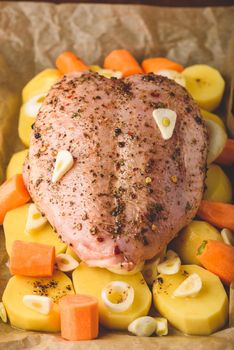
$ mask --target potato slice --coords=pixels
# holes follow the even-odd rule
[[[223,241],[221,235],[217,229],[208,223],[203,221],[198,221],[194,220],[180,232],[178,236],[170,244],[170,248],[176,251],[180,257],[183,263],[188,264],[194,264],[201,265],[196,256],[197,250],[204,240],[210,240],[208,239]]]
[[[54,332],[58,332],[60,329],[60,321],[58,303],[59,299],[65,295],[70,294],[74,294],[74,292],[71,280],[63,273],[58,271],[54,275],[52,278],[38,278],[19,276],[14,276],[9,280],[3,295],[3,302],[7,312],[11,325],[15,327],[27,330]],[[42,314],[25,306],[23,302],[23,297],[26,295],[42,295],[50,297],[54,302],[52,310],[48,315]]]
[[[208,111],[212,111],[216,109],[219,105],[222,99],[224,91],[225,86],[225,82],[219,71],[210,66],[202,64],[198,64],[187,67],[183,70],[182,75],[185,79],[186,83],[186,88],[200,107]]]
[[[229,203],[231,203],[232,199],[232,185],[229,179],[220,166],[214,164],[210,164],[208,168],[207,175],[205,183],[206,184],[206,188],[203,199],[211,201]]]
[[[75,291],[77,293],[91,295],[97,297],[99,302],[100,318],[101,324],[111,329],[123,329],[127,330],[130,323],[138,317],[147,315],[151,305],[151,300],[152,298],[151,293],[141,273],[137,273],[134,275],[118,275],[107,270],[106,269],[89,267],[82,262],[73,273],[72,277]],[[128,310],[121,312],[114,312],[108,309],[108,308],[104,303],[101,296],[102,291],[111,281],[122,281],[128,283],[134,290],[135,297],[133,303]]]
[[[224,123],[222,119],[217,115],[213,113],[207,111],[203,109],[201,109],[201,113],[202,117],[206,120],[211,120],[213,121],[219,125],[225,130],[226,130],[225,124]]]
[[[182,265],[180,272],[174,275],[160,275],[153,287],[153,298],[156,309],[176,328],[186,334],[195,335],[208,335],[218,330],[224,326],[228,317],[228,299],[224,288],[221,282],[217,276],[201,267],[194,265]],[[202,281],[202,288],[196,296],[188,297],[182,297],[178,298],[173,296],[174,292],[183,281],[190,275],[194,274],[194,273],[199,275]]]
[[[29,205],[31,204],[27,204],[10,211],[6,214],[3,225],[4,229],[6,244],[6,248],[8,255],[10,255],[12,246],[15,240],[21,240],[25,241],[51,245],[54,246],[57,254],[62,253],[67,249],[67,245],[62,242],[54,231],[49,223],[47,223],[39,229],[36,233],[28,234],[26,231],[26,224],[28,213]]]
[[[208,150],[207,163],[209,164],[216,160],[218,157],[222,152],[226,144],[227,140],[227,135],[226,133],[220,125],[211,120],[204,120],[208,131],[209,137],[209,145]]]
[[[6,173],[6,178],[8,179],[12,177],[17,174],[22,174],[23,166],[23,165],[28,153],[28,149],[24,149],[26,150],[23,150],[13,154],[8,165]]]
[[[49,68],[44,70],[31,79],[25,86],[23,89],[22,93],[23,103],[24,103],[31,98],[36,95],[42,93],[47,93],[53,84],[57,82],[62,75],[61,74],[57,69],[53,69]]]

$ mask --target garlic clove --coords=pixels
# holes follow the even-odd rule
[[[128,327],[128,331],[134,334],[134,335],[148,337],[152,335],[155,331],[156,327],[156,320],[152,317],[148,316],[144,316],[136,319],[132,322],[130,323]]]
[[[33,295],[24,295],[22,300],[24,305],[28,308],[35,311],[45,315],[48,315],[51,311],[53,306],[53,302],[51,298],[45,296]]]
[[[112,281],[104,288],[103,289],[101,294],[103,302],[104,302],[105,306],[114,312],[123,312],[129,309],[133,303],[134,301],[134,289],[128,283],[121,281]]]
[[[163,262],[159,264],[157,268],[159,273],[162,274],[170,275],[178,273],[180,269],[181,263],[181,261],[179,257],[178,256],[173,258],[168,259]]]
[[[45,92],[34,96],[27,101],[24,106],[25,107],[25,111],[28,116],[34,118],[36,118],[37,115],[46,96]]]
[[[158,336],[163,336],[168,334],[168,322],[166,318],[158,317],[155,318],[156,324],[156,329],[155,331]]]
[[[27,234],[31,234],[34,231],[39,229],[47,223],[47,220],[45,216],[44,218],[34,203],[33,203],[29,205],[28,214],[27,218],[26,225],[25,229]]]
[[[221,235],[223,239],[224,243],[225,243],[232,246],[234,245],[234,235],[232,231],[226,228],[225,228],[221,230]]]
[[[74,163],[74,160],[72,155],[69,151],[65,150],[60,150],[57,155],[54,169],[52,179],[52,183],[55,183],[59,181],[72,167]]]
[[[73,271],[74,270],[79,266],[79,262],[72,257],[71,255],[67,254],[58,254],[56,257],[55,261],[57,266],[58,270],[65,272]]]
[[[183,297],[194,296],[198,294],[202,288],[202,281],[200,277],[197,273],[193,273],[184,280],[177,288],[173,293],[173,296],[176,297]]]
[[[177,116],[176,112],[172,110],[165,108],[158,108],[153,111],[153,117],[160,131],[163,138],[163,139],[167,140],[171,138],[173,134],[176,122]]]

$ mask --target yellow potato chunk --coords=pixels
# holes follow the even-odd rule
[[[51,332],[56,332],[60,331],[60,320],[58,302],[61,297],[68,294],[74,294],[74,292],[71,280],[63,272],[57,271],[52,278],[39,278],[19,276],[18,275],[14,276],[9,280],[3,295],[3,302],[7,312],[11,325],[15,327],[27,330]],[[54,302],[52,310],[48,315],[42,314],[29,308],[24,305],[22,300],[24,295],[43,295],[51,298]]]
[[[5,234],[6,248],[8,255],[10,255],[12,246],[15,240],[19,240],[44,244],[55,246],[56,254],[63,253],[66,249],[67,245],[62,242],[54,231],[49,223],[47,223],[39,229],[34,233],[28,234],[25,229],[28,213],[29,204],[27,204],[10,211],[6,214],[3,224],[4,232]]]
[[[194,265],[182,265],[180,272],[174,275],[159,275],[156,282],[153,287],[153,298],[156,309],[176,328],[186,334],[195,335],[208,335],[218,330],[224,326],[227,320],[228,314],[228,299],[224,287],[217,276],[201,267]],[[202,281],[202,288],[196,296],[178,297],[173,296],[173,293],[182,282],[193,273],[198,274]]]
[[[229,179],[220,166],[213,164],[212,164],[208,166],[207,177],[205,183],[207,187],[205,192],[204,194],[204,198],[205,200],[221,202],[227,203],[231,203],[232,199],[232,185]]]
[[[25,110],[25,105],[22,105],[20,112],[19,118],[18,131],[19,137],[24,145],[27,147],[29,147],[30,141],[30,137],[32,130],[32,126],[35,121],[35,118],[27,114]]]
[[[28,111],[27,106],[29,102],[33,104],[37,103],[42,103],[44,98],[43,94],[46,95],[51,87],[58,81],[61,76],[60,72],[56,69],[45,69],[37,75],[31,80],[27,83],[22,92],[23,104],[20,110],[19,123],[18,128],[19,136],[23,144],[28,148],[30,141],[30,137],[32,129],[32,125],[35,121],[35,115],[30,115]],[[38,99],[34,100],[38,95]]]
[[[192,264],[201,265],[196,256],[198,248],[202,244],[203,240],[210,240],[208,239],[214,240],[223,241],[221,235],[217,229],[208,223],[203,221],[198,221],[194,220],[182,230],[179,234],[170,244],[170,249],[176,251],[183,263],[188,264]]]
[[[101,324],[111,329],[127,329],[129,324],[138,317],[147,315],[151,305],[151,300],[152,298],[151,293],[141,273],[137,273],[134,275],[118,275],[107,270],[106,269],[89,267],[82,262],[73,273],[72,277],[75,291],[77,293],[85,294],[94,296],[99,300],[100,320]],[[128,310],[121,312],[115,312],[110,310],[104,303],[101,296],[102,289],[112,281],[122,281],[128,283],[134,290],[135,295],[133,303]]]
[[[201,113],[202,117],[206,120],[211,120],[218,124],[219,125],[225,130],[226,130],[226,129],[225,125],[223,121],[219,116],[215,114],[202,109],[201,108]]]
[[[185,79],[186,83],[186,88],[200,107],[205,110],[212,111],[216,109],[219,105],[222,99],[224,91],[225,86],[225,82],[219,71],[210,66],[202,64],[198,64],[187,67],[183,70],[182,74]]]
[[[42,71],[29,81],[23,89],[22,93],[23,103],[24,103],[35,95],[48,92],[52,85],[58,81],[62,75],[61,74],[57,69],[56,69],[49,68]]]
[[[25,150],[21,151],[20,151],[14,154],[13,155],[11,158],[6,171],[6,178],[9,179],[15,175],[18,174],[22,174],[23,166],[23,165],[28,153],[28,149]]]

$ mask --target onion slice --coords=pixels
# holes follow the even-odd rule
[[[103,289],[101,295],[104,303],[111,311],[116,312],[123,312],[129,309],[133,303],[134,299],[134,288],[127,283],[122,281],[112,281],[104,288]],[[111,295],[119,295],[119,299],[116,303],[111,301],[110,299]]]

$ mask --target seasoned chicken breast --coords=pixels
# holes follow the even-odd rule
[[[52,87],[39,112],[31,136],[29,155],[24,167],[24,180],[35,204],[46,216],[61,238],[89,265],[109,268],[120,267],[130,271],[140,262],[152,258],[163,249],[182,227],[189,223],[196,213],[203,194],[207,151],[207,134],[198,107],[183,87],[164,77],[152,74],[131,76],[122,80],[109,79],[90,72],[68,74]],[[172,137],[168,140],[164,140],[151,112],[159,108],[167,108],[176,112],[177,116],[175,128]],[[74,165],[56,184],[51,181],[58,150],[68,150],[74,158]]]

